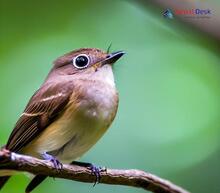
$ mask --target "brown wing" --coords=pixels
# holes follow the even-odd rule
[[[16,124],[15,127],[10,136],[7,145],[6,143],[6,148],[11,151],[15,152],[19,151],[37,136],[51,123],[64,108],[68,102],[73,89],[68,89],[65,85],[57,84],[55,85],[46,85],[38,90],[30,100],[24,112]]]

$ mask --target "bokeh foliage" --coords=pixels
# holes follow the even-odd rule
[[[204,193],[209,192],[215,193],[220,192],[220,187],[218,183],[220,179],[220,145],[219,141],[220,129],[220,71],[219,52],[217,48],[219,43],[181,23],[177,19],[167,20],[162,17],[162,9],[144,8],[134,1],[109,1],[105,0],[61,1],[29,1],[25,0],[15,1],[0,0],[0,86],[1,90],[0,111],[0,145],[4,144],[13,127],[29,98],[42,82],[51,67],[52,61],[57,57],[71,50],[81,47],[95,47],[106,49],[111,42],[113,51],[124,49],[128,54],[115,66],[115,77],[120,96],[119,110],[116,119],[107,134],[81,159],[113,168],[137,168],[152,172],[170,180],[194,192]],[[123,193],[144,192],[143,190],[115,186],[99,185],[94,188],[89,184],[84,184],[70,181],[49,179],[34,191],[38,193],[51,192],[55,193],[88,192],[111,192],[119,191]],[[1,193],[22,192],[29,180],[23,174],[13,177]]]

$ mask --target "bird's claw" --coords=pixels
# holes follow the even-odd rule
[[[98,165],[98,167],[92,164],[87,168],[90,170],[91,170],[91,172],[96,178],[95,179],[95,183],[94,181],[93,188],[96,184],[100,183],[101,175],[100,173],[102,172],[106,172],[107,171],[106,167],[99,167]]]
[[[43,153],[43,158],[46,160],[50,161],[57,170],[62,170],[63,168],[63,164],[57,159],[53,156],[47,153]]]
[[[95,181],[93,187],[100,182],[101,176],[101,174],[99,173],[103,172],[107,172],[107,168],[105,167],[98,167],[93,164],[84,162],[73,161],[72,164],[75,165],[83,167],[85,167],[91,171],[92,175],[96,176],[95,177]]]

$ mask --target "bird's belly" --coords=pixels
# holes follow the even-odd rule
[[[115,109],[109,108],[86,108],[82,110],[76,109],[75,106],[69,106],[65,112],[53,123],[47,128],[30,144],[22,151],[26,154],[41,158],[41,156],[44,152],[48,152],[58,158],[61,162],[65,163],[69,163],[74,160],[80,157],[94,145],[98,140],[105,132],[111,123],[114,116]]]
[[[90,117],[89,119],[85,117],[81,119],[83,120],[77,121],[74,119],[71,124],[64,129],[72,131],[71,132],[71,138],[65,141],[67,142],[63,144],[60,147],[53,151],[49,152],[51,154],[58,158],[58,159],[64,163],[69,163],[74,160],[80,157],[92,147],[99,139],[105,132],[107,129],[107,125],[105,121],[101,120],[92,120]]]

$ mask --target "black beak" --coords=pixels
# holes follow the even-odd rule
[[[114,52],[112,53],[107,55],[106,59],[102,62],[103,66],[105,64],[113,64],[114,63],[126,53],[123,51],[116,51],[118,52]]]

